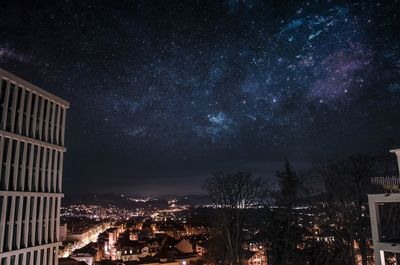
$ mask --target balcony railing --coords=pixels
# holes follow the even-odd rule
[[[384,177],[372,177],[371,179],[371,183],[374,184],[381,186],[385,191],[390,192],[400,192],[400,177],[398,176],[386,176]]]

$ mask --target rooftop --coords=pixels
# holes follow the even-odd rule
[[[0,68],[0,74],[1,78],[3,78],[8,79],[17,84],[29,90],[31,90],[44,97],[57,102],[67,108],[69,108],[69,102],[45,90],[44,90],[37,86],[13,74],[9,72],[2,68]]]

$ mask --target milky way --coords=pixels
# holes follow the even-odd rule
[[[251,170],[257,174],[270,176],[286,154],[295,164],[311,162],[325,156],[341,156],[362,152],[381,152],[400,144],[400,54],[399,1],[394,1],[266,1],[124,1],[47,1],[29,4],[9,3],[1,11],[0,65],[5,68],[69,100],[71,105],[67,135],[69,148],[66,164],[66,190],[83,190],[74,186],[78,180],[94,189],[138,193],[197,191],[204,178],[215,170]]]

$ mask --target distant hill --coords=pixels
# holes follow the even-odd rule
[[[118,207],[130,209],[139,208],[146,208],[151,207],[164,208],[168,207],[168,201],[177,200],[176,205],[183,205],[196,206],[200,205],[209,204],[210,202],[206,195],[187,195],[181,196],[169,195],[165,195],[157,197],[147,198],[142,196],[122,195],[118,195],[110,193],[105,193],[103,194],[72,194],[66,195],[63,201],[63,205],[66,206],[74,204],[89,204],[93,205],[106,206],[113,205]]]

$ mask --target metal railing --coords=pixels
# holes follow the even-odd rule
[[[371,179],[371,183],[377,185],[382,186],[386,191],[395,192],[399,192],[400,190],[400,177],[398,176],[387,176],[383,177],[372,177]]]

